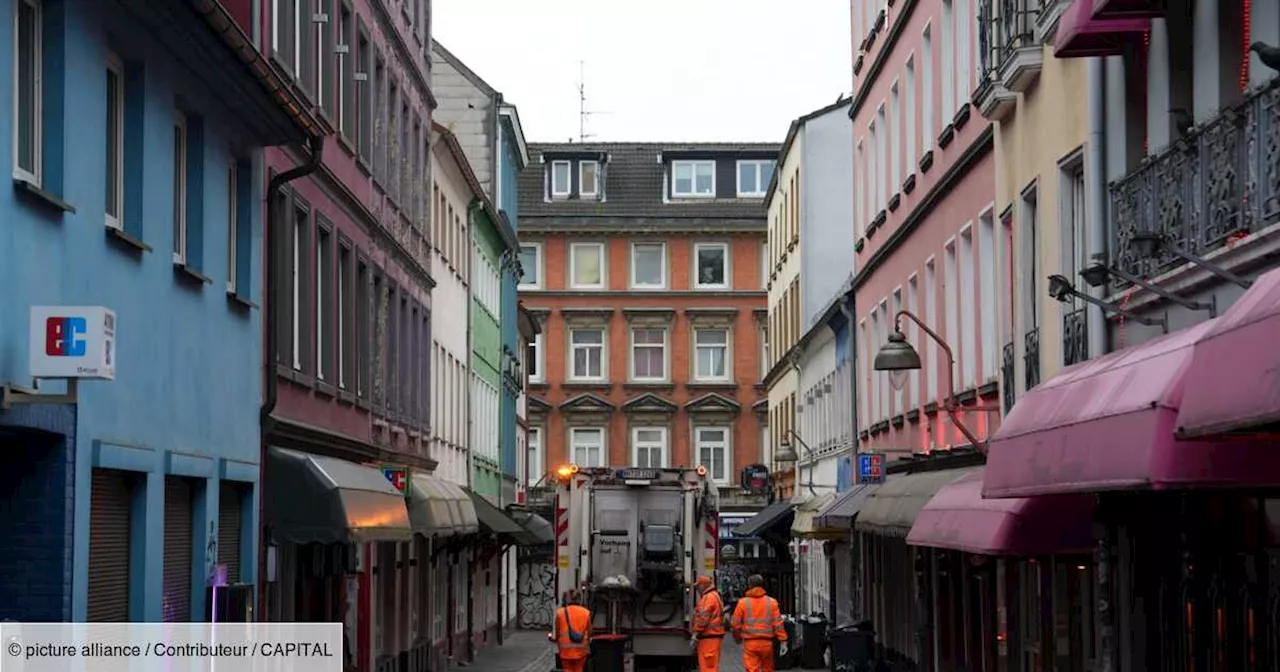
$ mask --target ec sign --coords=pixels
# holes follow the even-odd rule
[[[115,376],[115,313],[104,307],[36,306],[30,309],[29,339],[29,361],[30,375],[34,378],[79,378],[113,380]]]
[[[408,467],[395,466],[391,465],[383,465],[381,468],[384,475],[393,487],[407,499],[410,495],[409,483],[410,477],[410,471]]]

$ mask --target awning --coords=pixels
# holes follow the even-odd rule
[[[395,489],[380,470],[340,459],[310,454],[271,446],[264,469],[264,514],[275,540],[296,543],[313,543],[404,541],[412,539],[413,533],[404,495]]]
[[[524,532],[524,528],[499,508],[491,503],[482,496],[468,489],[467,493],[474,507],[481,531],[501,537],[512,538]]]
[[[1273,270],[1256,279],[1251,288],[1221,316],[1196,344],[1186,375],[1186,390],[1177,419],[1177,434],[1181,437],[1201,437],[1257,428],[1280,421],[1280,351],[1276,347],[1276,339],[1280,332],[1280,270]]]
[[[964,475],[973,472],[971,468],[933,471],[889,477],[864,503],[855,523],[855,527],[858,531],[905,537],[911,529],[919,513],[932,497],[944,486]]]
[[[427,537],[446,537],[461,533],[463,522],[455,513],[456,507],[453,497],[442,479],[430,475],[416,473],[412,475],[409,515],[414,532]]]
[[[1054,45],[1054,54],[1056,58],[1085,57],[1119,55],[1129,40],[1140,38],[1150,25],[1149,18],[1093,19],[1094,0],[1073,0],[1072,4],[1063,12],[1059,20]]]
[[[840,494],[834,501],[818,514],[817,518],[819,526],[825,528],[838,528],[844,530],[851,530],[855,519],[866,501],[878,488],[878,484],[870,484],[865,483],[855,485],[852,489]]]
[[[1092,548],[1093,496],[1079,494],[1007,499],[982,499],[983,468],[979,468],[944,486],[921,510],[906,540],[911,545],[950,549],[976,554],[1030,556],[1085,552]]]
[[[1155,18],[1164,16],[1164,3],[1160,0],[1093,0],[1092,14],[1095,19],[1148,18]]]
[[[780,501],[771,504],[737,527],[734,531],[735,536],[759,537],[768,532],[777,528],[789,529],[794,514],[793,505],[790,501]]]
[[[814,539],[839,538],[847,535],[850,530],[846,529],[829,530],[817,525],[816,516],[836,499],[836,493],[823,493],[798,504],[795,508],[795,514],[791,528],[792,537]]]
[[[554,532],[550,522],[541,516],[530,511],[513,509],[508,511],[512,519],[523,528],[522,533],[515,537],[516,544],[524,546],[549,545],[554,541]]]

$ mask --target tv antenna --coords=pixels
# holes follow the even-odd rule
[[[595,137],[595,135],[587,133],[587,122],[590,116],[605,113],[596,111],[589,110],[587,106],[587,100],[585,90],[585,66],[583,61],[580,61],[580,78],[577,86],[579,95],[579,142],[584,142],[589,138]]]

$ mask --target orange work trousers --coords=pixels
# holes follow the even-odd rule
[[[719,666],[723,639],[718,637],[716,638],[699,638],[697,641],[696,653],[699,672],[719,672]]]
[[[561,664],[563,672],[585,672],[587,657],[573,658],[566,658],[561,655]]]
[[[766,639],[747,639],[742,642],[744,672],[775,672],[773,641]]]

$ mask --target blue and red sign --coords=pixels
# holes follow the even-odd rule
[[[88,331],[88,323],[84,317],[73,317],[56,316],[45,318],[45,339],[44,350],[46,355],[53,357],[84,357],[87,352],[87,344],[85,338]]]
[[[858,458],[857,474],[859,483],[872,484],[885,483],[885,454],[877,452],[859,453]]]
[[[407,498],[410,497],[410,493],[409,484],[411,476],[409,468],[407,467],[392,465],[383,465],[381,468],[384,475],[392,486],[401,494]]]

